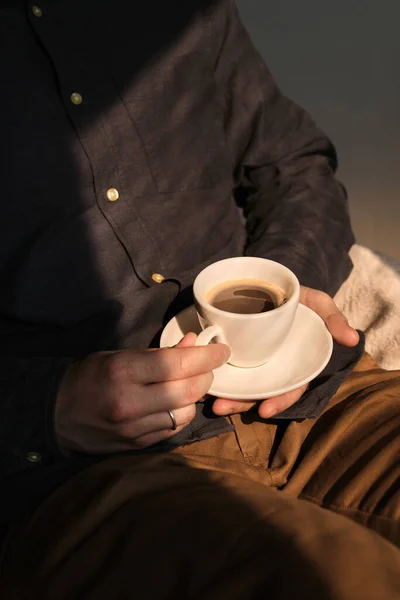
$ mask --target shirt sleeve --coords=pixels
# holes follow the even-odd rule
[[[220,89],[224,130],[236,183],[236,198],[246,217],[248,238],[245,254],[265,257],[282,263],[294,271],[303,285],[323,290],[333,296],[351,271],[352,266],[348,252],[354,241],[349,216],[346,192],[341,184],[335,178],[337,159],[334,147],[306,112],[282,94],[261,57],[253,45],[240,19],[234,1],[221,0],[214,5],[213,25],[219,29],[213,38],[218,40],[218,48],[214,48],[215,76]]]
[[[0,372],[0,398],[2,418],[0,424],[0,471],[2,476],[11,475],[34,468],[39,465],[52,465],[63,459],[64,455],[58,445],[55,433],[54,422],[54,409],[60,382],[68,366],[73,362],[73,358],[14,358],[2,357]]]

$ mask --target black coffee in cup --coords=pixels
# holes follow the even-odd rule
[[[214,307],[220,310],[227,312],[241,314],[253,314],[264,313],[276,309],[287,301],[284,290],[274,284],[260,280],[254,279],[241,279],[243,280],[228,281],[217,285],[206,293],[206,301]]]

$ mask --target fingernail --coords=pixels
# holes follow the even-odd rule
[[[226,345],[224,345],[225,349],[224,351],[225,353],[225,362],[228,362],[230,359],[232,355],[232,353],[230,347]]]
[[[352,327],[352,333],[354,340],[358,342],[360,338],[359,339],[359,335],[358,332],[354,329]]]

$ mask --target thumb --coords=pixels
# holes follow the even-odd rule
[[[178,348],[183,348],[190,347],[194,346],[196,342],[197,336],[194,332],[190,332],[186,334],[185,334],[183,338],[180,341],[175,347]]]

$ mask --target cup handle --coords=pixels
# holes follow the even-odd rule
[[[198,335],[195,346],[205,346],[210,343],[212,339],[217,338],[217,342],[225,343],[223,339],[222,332],[222,327],[215,325],[206,328]]]

